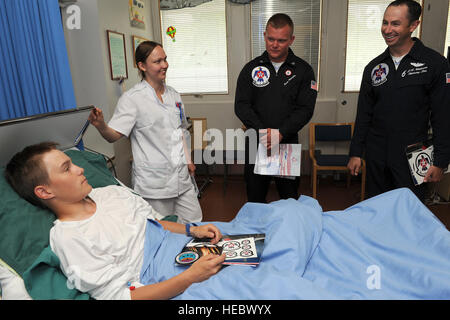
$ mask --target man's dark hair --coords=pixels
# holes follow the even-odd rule
[[[14,190],[23,198],[33,204],[42,208],[46,208],[42,200],[35,195],[34,190],[36,186],[41,185],[49,184],[49,178],[47,170],[42,163],[42,155],[56,149],[58,144],[53,142],[43,142],[38,144],[32,145],[25,148],[20,152],[14,155],[7,165],[5,171],[5,178]]]
[[[420,19],[420,18],[422,11],[421,5],[417,2],[413,0],[396,0],[392,2],[391,2],[388,7],[393,6],[397,6],[406,5],[408,8],[408,14],[409,24],[410,24],[415,21]]]
[[[278,29],[283,27],[287,25],[290,26],[292,32],[290,33],[292,34],[294,29],[294,25],[292,20],[287,14],[281,13],[277,13],[272,16],[268,21],[266,25],[266,29],[268,25],[270,25],[274,28]]]

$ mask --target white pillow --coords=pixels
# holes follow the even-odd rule
[[[32,300],[27,291],[23,280],[20,276],[14,273],[5,265],[3,261],[0,261],[0,284],[2,295],[2,300]]]

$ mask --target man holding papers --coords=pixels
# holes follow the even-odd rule
[[[312,67],[307,62],[296,56],[289,47],[294,42],[293,23],[289,16],[285,14],[275,14],[268,20],[264,34],[266,50],[262,55],[254,59],[245,65],[240,74],[237,83],[235,102],[235,113],[247,129],[256,131],[257,141],[246,142],[246,155],[245,176],[248,201],[265,203],[269,185],[273,176],[254,174],[256,154],[250,154],[249,149],[253,150],[255,146],[251,144],[260,142],[268,151],[269,156],[277,149],[279,144],[298,144],[298,131],[309,122],[313,114],[317,93],[317,85]],[[274,177],[280,198],[298,198],[299,178],[290,179]]]

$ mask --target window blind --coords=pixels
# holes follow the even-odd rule
[[[171,10],[160,10],[162,38],[163,46],[168,58],[169,67],[167,74],[166,83],[181,93],[228,93],[227,49],[226,32],[225,0],[214,0],[197,6]],[[170,27],[175,28],[175,34],[172,28],[167,32]],[[170,32],[174,35],[172,39]]]
[[[385,10],[392,0],[348,0],[348,15],[347,30],[345,75],[344,86],[344,91],[359,91],[363,72],[366,65],[373,59],[385,50],[387,46],[381,34],[381,30],[382,22]],[[420,24],[412,35],[419,38],[420,32]],[[422,4],[421,1],[416,1]]]
[[[258,0],[251,2],[251,12],[252,56],[254,58],[262,54],[265,50],[264,32],[266,27],[267,22],[272,15],[276,13],[284,13],[289,15],[294,24],[294,33],[295,39],[291,47],[295,54],[309,63],[312,67],[317,79],[319,75],[319,67],[320,45],[321,0]]]

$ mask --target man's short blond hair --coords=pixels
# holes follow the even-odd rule
[[[287,14],[281,13],[277,13],[272,16],[268,21],[266,25],[266,30],[269,25],[276,29],[282,28],[287,25],[290,27],[292,36],[294,29],[294,25],[292,20]]]

